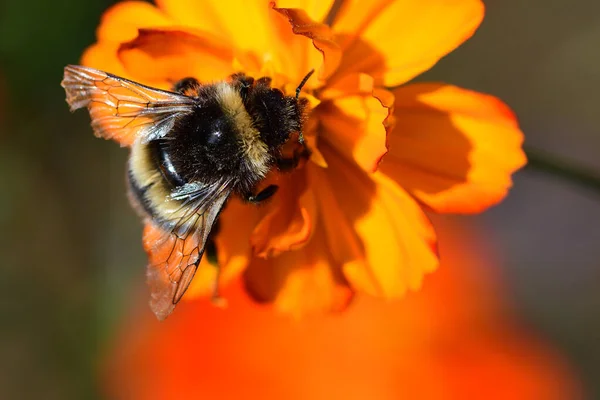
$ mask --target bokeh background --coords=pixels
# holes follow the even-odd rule
[[[77,62],[83,49],[94,41],[94,32],[101,14],[113,1],[101,0],[72,1],[66,0],[1,0],[0,7],[0,269],[0,399],[102,399],[96,379],[99,358],[106,352],[119,320],[128,307],[132,292],[141,291],[145,259],[140,243],[141,225],[126,201],[124,189],[124,165],[127,153],[116,145],[92,137],[87,113],[70,114],[64,101],[64,92],[59,85],[64,65]],[[600,2],[589,0],[487,0],[487,17],[474,37],[419,79],[443,81],[499,96],[518,113],[528,148],[541,150],[565,162],[600,172]],[[515,186],[507,200],[481,216],[456,218],[462,225],[477,226],[495,248],[507,290],[505,294],[520,320],[561,353],[584,384],[588,399],[600,399],[600,193],[529,166],[515,176]]]

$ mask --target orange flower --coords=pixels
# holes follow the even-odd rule
[[[361,399],[400,399],[437,400],[455,399],[570,400],[582,398],[580,385],[569,369],[554,352],[514,321],[500,297],[501,291],[490,258],[478,244],[480,234],[442,223],[443,268],[431,277],[423,289],[400,302],[383,303],[362,295],[345,313],[330,317],[318,316],[297,321],[277,315],[249,301],[238,285],[227,288],[231,306],[224,310],[213,307],[202,301],[186,301],[165,325],[157,322],[144,305],[131,314],[104,369],[107,398],[135,400],[172,399]]]
[[[239,70],[253,77],[268,76],[289,95],[312,67],[318,71],[303,90],[313,106],[304,134],[311,152],[310,160],[292,173],[272,177],[281,189],[268,205],[258,208],[231,199],[221,218],[221,230],[216,239],[222,284],[243,272],[246,286],[257,300],[274,302],[277,309],[297,314],[321,310],[342,310],[356,291],[393,299],[420,287],[423,275],[437,268],[436,235],[422,207],[445,213],[476,213],[502,200],[511,184],[510,175],[526,162],[521,147],[522,135],[511,111],[496,98],[444,84],[403,84],[426,70],[472,35],[484,16],[480,0],[378,0],[370,2],[345,1],[337,12],[330,11],[333,1],[288,0],[274,4],[264,0],[201,1],[157,0],[157,6],[138,1],[121,2],[105,13],[97,33],[98,41],[85,52],[82,63],[156,87],[168,88],[184,77],[193,76],[202,81],[221,80]],[[189,293],[207,294],[216,273],[204,259]]]

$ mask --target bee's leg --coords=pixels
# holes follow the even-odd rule
[[[303,160],[308,160],[310,156],[310,152],[306,146],[303,146],[301,151],[295,152],[292,157],[280,158],[276,161],[278,169],[285,172],[294,170],[299,164]]]
[[[210,234],[206,242],[204,253],[204,255],[210,263],[216,270],[216,274],[213,283],[213,288],[211,297],[211,301],[214,305],[222,307],[226,305],[226,300],[220,296],[219,284],[220,280],[221,270],[217,257],[217,249],[214,237],[219,232],[220,228],[220,222],[218,218],[214,223]]]
[[[217,252],[216,244],[212,235],[210,235],[207,239],[204,252],[205,256],[210,263],[216,267],[218,267]]]
[[[277,160],[277,166],[280,171],[286,172],[294,170],[298,165],[300,161],[299,157],[294,156],[294,157],[285,158],[281,158]]]
[[[220,295],[220,287],[219,287],[221,272],[221,268],[219,264],[214,264],[216,271],[216,275],[213,284],[213,289],[211,297],[211,301],[213,305],[220,307],[225,307],[227,304],[227,300]]]
[[[263,77],[258,79],[257,78],[256,85],[258,86],[262,86],[270,88],[272,81],[273,80],[269,77]]]
[[[254,82],[254,78],[246,76],[244,73],[237,73],[232,75],[231,76],[231,81],[233,85],[239,92],[242,98],[245,100]]]
[[[255,195],[249,193],[245,196],[245,200],[251,203],[260,203],[268,199],[274,195],[277,191],[279,186],[275,185],[270,185],[265,188]]]
[[[188,77],[182,79],[175,83],[173,89],[175,92],[183,94],[189,96],[197,96],[201,85],[198,80],[192,77]]]

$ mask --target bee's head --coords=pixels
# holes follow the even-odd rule
[[[253,87],[249,90],[244,99],[244,103],[247,110],[253,121],[254,127],[259,131],[261,140],[265,143],[268,148],[271,155],[276,157],[279,155],[281,147],[288,141],[292,134],[297,133],[301,138],[302,127],[305,117],[305,110],[307,103],[306,99],[301,99],[291,96],[286,96],[281,90],[270,87],[270,79],[266,78],[261,78],[256,81]]]

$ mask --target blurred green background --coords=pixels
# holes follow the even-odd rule
[[[126,201],[124,186],[125,151],[111,143],[93,138],[87,113],[69,114],[60,83],[63,66],[77,62],[84,48],[94,42],[94,31],[103,12],[113,1],[89,0],[84,2],[35,0],[31,1],[3,0],[0,4],[0,248],[3,276],[0,280],[0,399],[100,399],[95,380],[99,357],[110,342],[110,338],[131,291],[143,285],[145,259],[140,242],[141,225]],[[443,81],[499,96],[517,112],[530,148],[541,149],[568,162],[600,172],[600,2],[589,0],[488,0],[486,18],[476,36],[419,79]],[[503,257],[502,264],[511,300],[520,318],[561,351],[584,381],[589,398],[600,400],[600,194],[529,167],[516,176],[514,190],[505,202],[482,216],[463,218],[464,223],[483,226]]]

